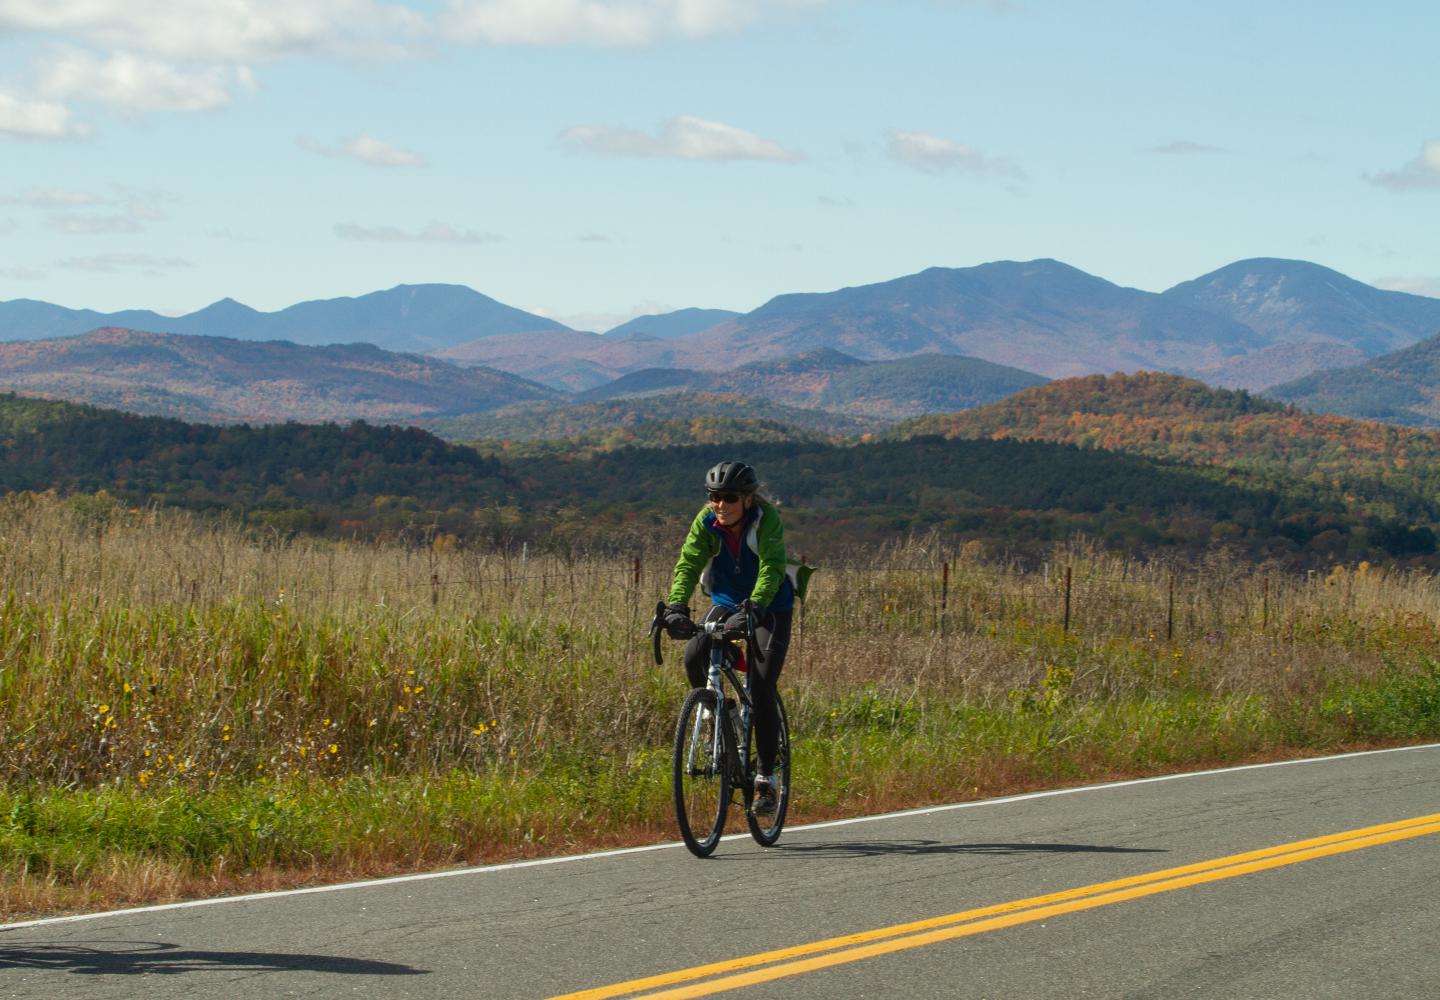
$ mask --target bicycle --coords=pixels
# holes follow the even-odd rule
[[[677,824],[685,845],[697,857],[707,857],[714,851],[722,837],[735,786],[740,789],[751,838],[764,847],[773,846],[781,835],[788,807],[791,757],[787,718],[781,697],[776,692],[779,726],[774,772],[776,807],[772,815],[755,814],[754,778],[758,770],[758,755],[754,740],[750,669],[747,651],[763,662],[755,634],[755,615],[747,610],[745,631],[727,630],[723,621],[692,623],[694,630],[682,638],[703,632],[713,637],[707,686],[690,690],[682,705],[675,731],[672,782]],[[655,663],[662,664],[660,642],[666,605],[660,602],[651,626]]]

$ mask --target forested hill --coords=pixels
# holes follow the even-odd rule
[[[333,528],[349,521],[355,529],[386,530],[405,525],[420,512],[472,504],[477,496],[494,496],[519,491],[503,465],[468,448],[448,444],[422,430],[353,424],[230,426],[191,424],[169,418],[140,416],[83,405],[21,398],[8,393],[0,398],[0,491],[94,492],[103,489],[132,504],[156,502],[199,510],[235,512],[253,521],[287,529]]]
[[[737,441],[853,436],[883,428],[883,422],[815,409],[797,407],[733,393],[679,392],[578,403],[525,403],[486,413],[416,421],[451,441],[492,442],[546,441],[550,444],[542,450],[584,450],[625,446],[664,447],[719,440],[722,433]]]
[[[934,434],[949,438],[1044,441],[1120,451],[1187,462],[1283,471],[1301,478],[1343,488],[1363,510],[1368,504],[1398,511],[1440,496],[1440,434],[1338,416],[1311,414],[1240,391],[1218,390],[1179,376],[1151,372],[1132,375],[1090,376],[1053,382],[976,410],[917,418],[893,426],[886,435],[895,439]]]
[[[1307,409],[1427,428],[1440,427],[1440,334],[1411,346],[1353,366],[1317,372],[1300,379],[1267,389],[1267,394],[1285,402]]]
[[[662,448],[623,448],[582,456],[488,457],[420,431],[352,424],[216,427],[0,395],[0,488],[5,492],[52,489],[68,493],[105,491],[127,505],[157,503],[228,513],[252,525],[341,536],[445,531],[470,545],[505,540],[580,547],[650,545],[677,538],[702,500],[701,475],[715,461],[737,457],[735,443]],[[1405,497],[1403,516],[1358,506],[1331,485],[1267,471],[1204,467],[1054,443],[924,437],[856,444],[803,441],[751,442],[738,449],[760,470],[769,494],[784,501],[794,545],[810,552],[892,540],[911,532],[938,528],[955,542],[978,538],[1012,553],[1038,555],[1076,531],[1127,550],[1196,552],[1220,539],[1251,555],[1313,565],[1340,558],[1432,559],[1440,508],[1425,498]]]
[[[1059,417],[1069,418],[1077,413],[1101,416],[1142,416],[1166,423],[1187,419],[1226,420],[1248,415],[1285,413],[1287,405],[1251,395],[1243,390],[1214,389],[1194,379],[1153,371],[1144,371],[1133,374],[1093,375],[1058,380],[1018,392],[995,403],[961,413],[935,414],[915,418],[895,427],[897,433],[939,433],[951,435],[961,427],[966,428],[966,436],[977,436],[968,429],[982,429],[987,433],[1023,436],[1012,431],[1045,427]]]

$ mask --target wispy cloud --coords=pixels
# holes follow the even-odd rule
[[[205,235],[209,238],[228,242],[249,243],[259,242],[259,237],[253,235],[242,233],[226,228],[212,229],[205,230]]]
[[[193,267],[192,261],[181,258],[161,258],[145,254],[131,253],[115,253],[94,256],[69,258],[56,262],[62,268],[110,273],[125,270],[141,270],[147,273],[159,273],[164,270]]]
[[[24,96],[10,91],[0,90],[0,134],[27,139],[71,139],[84,137],[90,133],[88,126],[72,121],[72,112],[64,104],[35,97]]]
[[[353,159],[370,166],[381,167],[423,167],[427,165],[427,159],[421,154],[395,146],[363,133],[358,135],[341,139],[337,145],[329,146],[310,138],[303,138],[298,141],[302,147],[321,156]]]
[[[1023,179],[1025,174],[1013,159],[1006,157],[995,158],[986,155],[970,146],[921,131],[893,129],[888,132],[886,152],[891,160],[927,173],[954,171],[992,175],[1014,179]]]
[[[23,282],[31,282],[41,280],[46,277],[45,272],[22,265],[17,265],[8,267],[0,268],[0,278]]]
[[[96,204],[102,201],[101,197],[92,193],[55,188],[48,189],[32,188],[18,195],[0,196],[0,204],[10,204],[45,210],[67,210]]]
[[[1176,140],[1168,143],[1148,148],[1145,152],[1164,155],[1197,155],[1223,153],[1227,151],[1221,147],[1196,142],[1188,140]]]
[[[787,163],[795,163],[804,159],[803,154],[787,149],[778,143],[737,127],[682,114],[665,122],[656,135],[629,128],[592,125],[573,126],[559,134],[561,142],[575,151],[620,157],[665,158],[688,160],[754,160]]]
[[[9,203],[51,213],[46,225],[56,231],[78,235],[130,234],[143,231],[147,224],[166,219],[162,205],[174,198],[164,193],[116,185],[112,195],[100,195],[90,192],[61,189],[32,189],[17,196],[0,198],[0,203]]]
[[[459,229],[443,222],[432,222],[418,231],[410,231],[391,226],[367,227],[352,223],[339,223],[332,228],[339,238],[350,241],[393,243],[464,244],[475,245],[502,242],[504,237],[496,234],[468,229]]]
[[[74,235],[98,235],[131,234],[141,232],[144,228],[140,219],[127,215],[84,215],[67,214],[57,216],[50,221],[50,227],[58,231]]]
[[[1419,155],[1398,169],[1374,175],[1366,175],[1366,180],[1393,193],[1402,193],[1419,190],[1440,190],[1440,139],[1424,142]]]
[[[450,0],[439,24],[448,35],[462,41],[543,46],[582,45],[609,47],[642,47],[670,40],[699,40],[734,34],[765,17],[789,11],[825,6],[830,0]]]

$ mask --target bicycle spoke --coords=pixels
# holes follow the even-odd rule
[[[682,838],[692,853],[703,858],[713,852],[722,834],[730,797],[729,775],[724,761],[726,746],[719,702],[714,692],[704,689],[695,689],[686,697],[676,729],[672,781],[677,822]]]

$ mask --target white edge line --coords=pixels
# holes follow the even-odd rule
[[[495,873],[544,866],[661,851],[683,846],[679,841],[658,844],[465,868],[396,876],[305,888],[261,892],[58,917],[45,918],[0,925],[0,933],[31,927],[54,925],[266,899],[334,892],[463,876]],[[919,816],[1141,785],[1278,767],[1323,763],[1382,754],[1440,749],[1440,743],[1433,743],[1196,771],[1057,789],[808,824],[789,828],[790,832],[827,829],[898,818]],[[749,833],[727,835],[723,840],[744,839]]]

